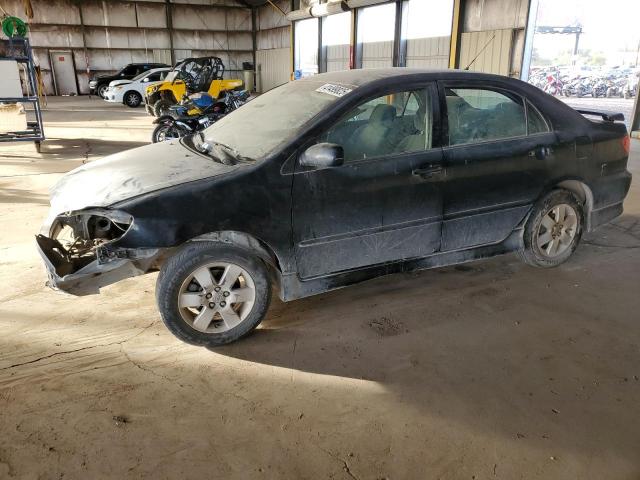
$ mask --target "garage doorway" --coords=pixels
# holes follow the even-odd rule
[[[50,51],[50,56],[55,89],[56,95],[76,95],[78,94],[73,56],[71,51]]]

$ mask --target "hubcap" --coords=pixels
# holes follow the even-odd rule
[[[219,333],[227,331],[235,327],[247,318],[253,307],[255,299],[255,284],[249,273],[238,265],[222,262],[215,262],[199,267],[186,278],[179,291],[179,308],[181,316],[186,323],[196,330],[206,333]]]
[[[565,204],[559,204],[547,211],[539,225],[537,231],[537,244],[541,252],[548,257],[555,257],[560,255],[570,248],[572,244],[576,234],[578,226],[578,220],[577,213],[571,205]]]

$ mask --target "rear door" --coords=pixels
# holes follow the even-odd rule
[[[317,277],[360,268],[429,255],[440,249],[442,206],[440,183],[442,171],[442,151],[433,132],[439,121],[435,84],[425,84],[413,90],[395,92],[369,99],[352,110],[319,136],[314,143],[326,142],[340,143],[345,150],[345,164],[339,167],[322,169],[308,169],[297,167],[293,184],[293,234],[298,271],[301,278]]]
[[[443,188],[444,215],[442,237],[442,251],[448,251],[501,242],[523,219],[544,188],[550,167],[556,160],[557,141],[547,122],[537,109],[520,95],[511,91],[481,83],[444,83],[440,84],[441,103],[446,111],[444,158],[447,175]]]

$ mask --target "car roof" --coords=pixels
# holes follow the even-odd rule
[[[419,76],[427,80],[432,79],[434,80],[439,79],[482,80],[493,81],[497,80],[504,81],[514,80],[508,77],[471,71],[451,69],[430,69],[399,67],[388,67],[390,68],[370,69],[357,69],[334,72],[324,73],[307,77],[297,81],[311,81],[318,82],[335,83],[354,86],[362,86],[372,82],[385,79],[401,80],[404,78],[410,79]]]

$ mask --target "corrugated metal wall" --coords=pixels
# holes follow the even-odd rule
[[[265,92],[289,81],[290,77],[290,48],[282,48],[278,49],[257,50],[256,57],[258,80],[258,90],[260,93]]]
[[[267,4],[257,9],[256,22],[256,37],[257,49],[256,53],[257,87],[259,92],[267,91],[290,80],[291,68],[290,29],[290,23],[283,14],[271,5]],[[290,12],[290,6],[288,0],[281,0],[275,3],[285,12]]]
[[[450,36],[439,37],[412,39],[407,40],[407,44],[406,67],[435,68],[448,68],[449,63],[450,41]]]
[[[510,72],[511,55],[513,42],[513,29],[494,30],[462,33],[461,37],[460,56],[460,68],[464,69],[471,64],[468,70],[498,74],[508,76]]]
[[[362,68],[381,68],[393,66],[393,41],[385,41],[383,42],[378,42],[364,43],[362,46]]]
[[[135,62],[158,61],[170,62],[171,41],[164,1],[152,0],[111,1],[95,0],[31,0],[35,17],[30,20],[30,36],[36,60],[42,68],[46,94],[53,94],[54,90],[49,59],[49,50],[72,50],[80,93],[88,93],[88,78],[84,47],[86,47],[91,74],[116,71],[128,63]],[[236,0],[172,0],[173,46],[176,60],[191,56],[204,56],[213,55],[221,57],[227,69],[226,77],[241,77],[242,62],[252,62],[253,56],[251,10]],[[24,8],[21,0],[3,0],[3,7],[8,13],[24,18]]]
[[[326,47],[326,71],[329,72],[347,70],[349,69],[350,51],[350,45],[331,45]]]

